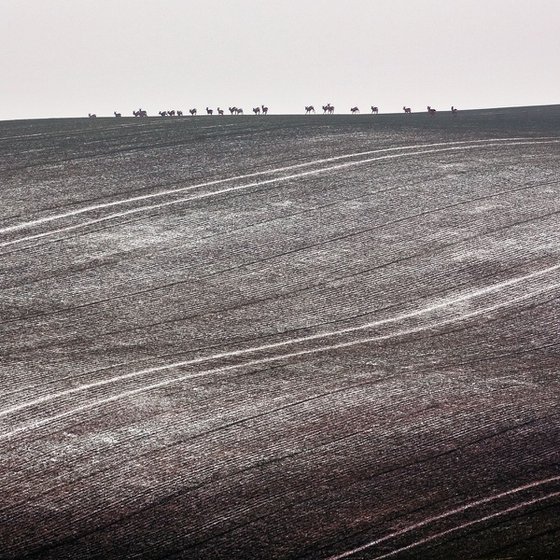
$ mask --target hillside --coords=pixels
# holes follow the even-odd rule
[[[445,113],[398,115],[71,119],[0,122],[0,474],[0,557],[51,559],[112,558],[235,559],[551,559],[560,557],[559,299],[560,293],[560,106]]]

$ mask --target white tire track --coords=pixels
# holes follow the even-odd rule
[[[378,153],[407,149],[407,150],[437,146],[449,146],[445,148],[431,149],[387,155],[330,166],[314,170],[307,171],[231,187],[180,199],[138,207],[69,226],[31,235],[1,243],[0,247],[4,247],[64,232],[82,228],[87,226],[144,211],[211,197],[218,195],[274,183],[287,181],[307,176],[311,176],[374,162],[411,156],[451,151],[465,150],[504,145],[499,143],[507,142],[511,145],[543,144],[558,143],[560,139],[537,139],[500,139],[484,141],[456,143],[444,143],[397,147],[339,156],[317,160],[311,162],[213,181],[185,187],[134,197],[128,199],[95,205],[6,227],[0,229],[0,234],[10,233],[46,223],[102,209],[184,192],[234,181],[324,163]]]
[[[196,185],[174,189],[170,189],[163,191],[129,198],[117,201],[89,206],[64,213],[46,217],[18,224],[0,229],[0,233],[5,233],[18,230],[48,222],[104,208],[112,207],[129,203],[168,195],[214,185],[268,174],[272,174],[292,169],[300,168],[355,157],[377,153],[407,149],[416,149],[441,146],[442,145],[451,145],[493,141],[524,140],[524,138],[518,138],[506,139],[500,138],[500,139],[442,143],[425,144],[406,146],[401,146],[338,156],[320,159],[309,162],[298,164],[247,174],[232,177],[203,183]],[[540,137],[537,139],[552,139],[552,137]]]
[[[532,298],[544,293],[560,288],[560,282],[523,295],[480,309],[441,321],[378,336],[371,337],[268,357],[216,368],[192,374],[187,374],[119,393],[25,425],[0,435],[0,440],[8,439],[19,433],[26,432],[56,421],[99,406],[152,390],[161,388],[187,380],[250,366],[276,362],[281,360],[288,359],[385,340],[417,333],[473,318]],[[560,269],[560,264],[533,273],[497,284],[440,304],[433,305],[413,312],[355,327],[340,330],[262,346],[240,350],[149,368],[93,383],[83,385],[48,395],[36,400],[13,406],[0,412],[0,416],[6,416],[15,412],[65,396],[139,376],[224,358],[228,358],[286,346],[297,343],[362,331],[369,328],[400,321],[408,318],[420,316],[518,283],[522,281]]]
[[[436,516],[431,517],[385,536],[343,553],[326,558],[325,560],[341,560],[393,539],[399,537],[417,529],[422,528],[432,523],[466,511],[473,508],[528,490],[554,482],[560,481],[560,476],[555,476],[523,485],[464,505]],[[505,514],[560,495],[560,492],[552,492],[544,496],[520,503],[494,513],[456,526],[425,538],[380,556],[375,556],[370,560],[380,560],[410,549],[445,535],[461,529]]]
[[[427,306],[421,309],[380,320],[367,323],[358,326],[305,336],[285,341],[201,357],[191,360],[183,361],[113,377],[102,381],[81,385],[74,388],[44,396],[38,399],[10,407],[0,411],[0,418],[26,408],[47,402],[53,399],[138,376],[148,372],[157,371],[201,363],[225,358],[229,358],[271,349],[280,348],[304,342],[333,337],[399,322],[431,313],[483,295],[499,291],[505,288],[560,270],[560,263],[550,267],[533,272],[467,293],[462,296],[433,305]]]

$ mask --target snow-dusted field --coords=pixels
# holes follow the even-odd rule
[[[218,117],[0,122],[0,558],[54,559],[112,558],[255,559],[551,559],[560,557],[560,107],[411,115]]]

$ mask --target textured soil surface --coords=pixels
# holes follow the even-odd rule
[[[160,558],[204,560],[302,559],[560,559],[560,106],[426,115],[303,116],[86,119],[3,122],[0,131],[0,559],[97,559]]]

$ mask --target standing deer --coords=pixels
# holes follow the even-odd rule
[[[350,110],[352,114],[358,113],[360,112],[358,107],[356,105],[354,108],[353,106]]]
[[[313,106],[311,105],[305,107],[305,113],[306,115],[311,113],[315,113],[315,110]]]
[[[193,108],[189,110],[190,115],[192,116],[196,116],[197,114],[197,109],[195,108]]]
[[[405,113],[406,114],[411,114],[411,108],[409,107],[403,106],[403,110]]]
[[[121,118],[122,116],[122,114],[118,112],[114,112],[115,119],[116,118]]]
[[[263,105],[261,106],[262,112],[263,115],[267,115],[268,111],[268,107],[267,107]]]
[[[177,110],[177,115],[178,117],[182,117],[183,115],[183,111],[179,110]]]
[[[371,110],[372,114],[378,114],[378,107],[376,106],[371,106]]]
[[[217,110],[218,114],[221,116],[225,115],[224,114],[224,110],[222,110],[222,109],[218,107]]]
[[[255,115],[260,115],[261,112],[260,107],[255,107],[257,108],[253,108],[252,111],[253,111]]]
[[[430,115],[433,116],[435,115],[436,111],[436,109],[434,109],[429,106],[427,106],[427,110]]]
[[[213,114],[213,110],[208,108],[209,107],[206,107],[206,111],[207,115],[211,115]]]

